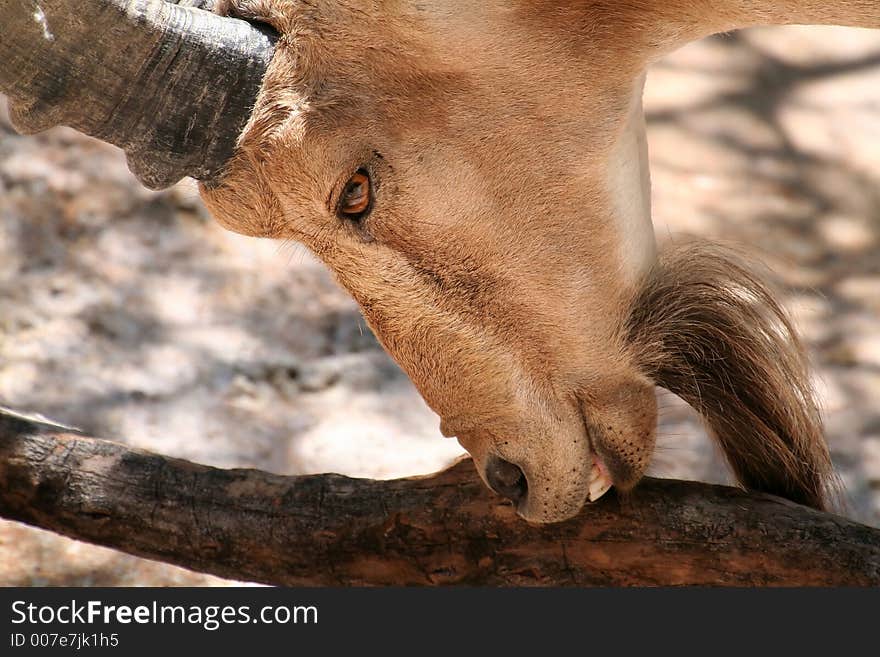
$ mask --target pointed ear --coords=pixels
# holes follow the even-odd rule
[[[647,279],[633,307],[628,328],[630,341],[645,372],[659,385],[680,396],[701,414],[741,484],[748,489],[772,493],[818,509],[825,509],[835,484],[830,456],[823,437],[820,415],[811,388],[805,352],[787,316],[769,290],[739,254],[727,248],[694,241],[667,247]]]

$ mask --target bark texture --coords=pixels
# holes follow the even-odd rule
[[[626,497],[610,493],[569,522],[535,528],[518,519],[510,505],[486,490],[467,460],[433,476],[386,481],[358,480],[333,474],[286,477],[253,470],[221,470],[131,449],[40,420],[0,412],[0,515],[70,536],[138,555],[234,579],[281,585],[738,585],[880,585],[880,530],[765,495],[749,494],[734,488],[689,482],[647,479]]]

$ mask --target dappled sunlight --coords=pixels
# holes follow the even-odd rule
[[[166,454],[221,467],[253,467],[284,474],[330,471],[379,479],[440,470],[464,452],[456,442],[441,437],[438,418],[426,406],[405,375],[384,354],[351,299],[304,247],[235,235],[219,228],[203,209],[191,181],[161,193],[145,191],[128,172],[120,151],[63,128],[29,138],[9,131],[0,106],[0,401],[7,406],[36,412],[93,433]],[[19,564],[0,571],[2,583],[195,584],[221,581],[91,547],[11,523],[0,523],[0,547],[6,564]]]
[[[190,181],[158,194],[143,189],[127,170],[120,151],[63,128],[29,138],[12,134],[0,99],[0,402],[141,447],[221,467],[252,467],[288,474],[334,471],[355,476],[386,478],[439,470],[463,452],[456,441],[441,437],[438,419],[370,332],[355,304],[304,246],[239,236],[221,229],[206,214]],[[848,516],[880,526],[880,32],[787,27],[721,36],[688,46],[652,67],[645,94],[657,233],[662,241],[687,233],[745,245],[767,265],[810,349],[835,463],[847,488]],[[0,584],[199,584],[220,581],[92,547],[18,525],[0,522]],[[652,475],[730,483],[730,475],[692,410],[671,393],[659,390],[660,428]]]
[[[847,513],[867,523],[880,524],[880,469],[877,458],[863,458],[866,450],[872,454],[880,421],[880,109],[880,36],[874,31],[795,27],[756,30],[718,37],[686,47],[655,66],[646,86],[646,109],[655,195],[654,214],[659,239],[674,239],[678,233],[692,233],[745,245],[768,266],[811,352],[834,461],[846,485]],[[712,453],[695,417],[686,422],[687,411],[673,405],[672,419],[662,418],[656,472],[680,472],[681,445]],[[695,477],[706,480],[719,474],[708,456]]]

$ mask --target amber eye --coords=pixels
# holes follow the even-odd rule
[[[340,198],[337,212],[340,217],[351,220],[358,220],[364,215],[371,205],[371,188],[370,179],[366,171],[358,170],[347,182]]]

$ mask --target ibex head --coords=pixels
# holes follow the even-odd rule
[[[160,185],[187,174],[203,179],[201,195],[219,222],[238,233],[304,242],[328,265],[357,301],[380,340],[442,419],[441,429],[468,449],[488,486],[515,500],[520,515],[534,522],[561,521],[614,485],[625,492],[640,480],[653,452],[656,422],[655,384],[677,392],[703,414],[742,483],[821,508],[830,467],[800,348],[782,311],[760,282],[727,251],[691,243],[657,255],[653,236],[641,93],[647,63],[682,40],[734,25],[722,11],[717,25],[672,10],[677,3],[432,2],[225,0],[216,8],[226,19],[156,1],[104,1],[99,4],[127,25],[147,60],[128,71],[144,88],[110,92],[107,107],[149,108],[168,93],[154,62],[166,62],[176,94],[187,94],[173,120],[149,123],[155,113],[140,111],[140,122],[116,111],[99,116],[98,127],[114,126],[110,139],[149,161],[147,182]],[[31,86],[0,80],[12,97],[38,94]],[[244,125],[235,143],[214,144],[219,138]],[[274,40],[251,25],[269,24]],[[130,6],[160,18],[144,21]],[[88,121],[60,118],[79,127]],[[154,135],[146,144],[138,131]]]

